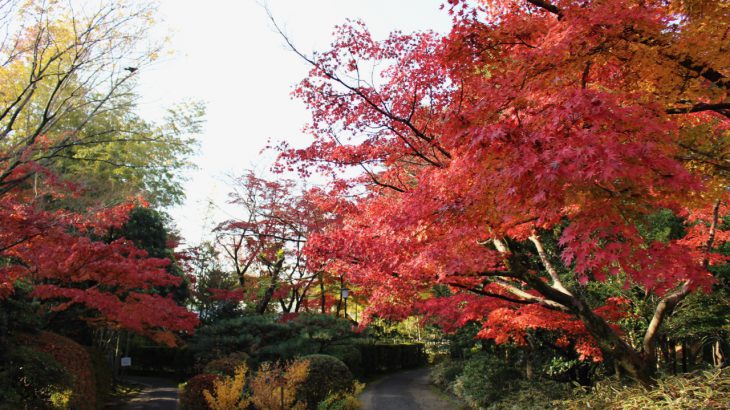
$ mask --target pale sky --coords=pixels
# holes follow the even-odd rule
[[[221,221],[236,213],[236,209],[226,205],[226,174],[240,175],[245,169],[251,168],[266,172],[273,161],[274,154],[260,154],[268,139],[292,141],[296,145],[305,145],[307,140],[300,131],[310,118],[302,102],[290,98],[291,88],[307,74],[308,66],[284,46],[282,40],[272,27],[264,10],[256,0],[161,0],[159,32],[170,36],[169,49],[176,52],[139,73],[141,102],[139,107],[142,115],[151,119],[159,118],[167,107],[184,100],[201,100],[207,104],[206,127],[200,138],[201,148],[194,160],[199,169],[190,173],[186,186],[187,198],[185,205],[169,210],[188,245],[194,245],[207,235],[212,223]],[[309,54],[315,50],[325,50],[330,43],[333,27],[349,18],[363,20],[379,40],[393,30],[411,31],[429,29],[446,33],[451,21],[446,11],[438,9],[443,0],[268,0],[268,5],[276,19],[299,49]]]

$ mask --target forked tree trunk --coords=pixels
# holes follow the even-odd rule
[[[271,282],[256,306],[256,311],[258,315],[264,314],[272,298],[278,284],[278,278],[282,268],[284,261],[284,256],[278,256],[277,261],[270,265],[271,273]]]
[[[610,355],[631,378],[637,381],[647,388],[655,385],[656,368],[656,364],[654,352],[651,354],[643,354],[637,351],[619,336],[601,317],[597,315],[582,301],[575,297],[577,311],[576,314],[585,325],[588,331],[594,338],[604,354]]]

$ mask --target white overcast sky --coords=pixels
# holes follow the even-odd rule
[[[226,175],[242,173],[245,169],[252,168],[266,172],[273,161],[273,154],[265,155],[260,154],[268,139],[289,140],[300,146],[306,141],[301,130],[310,117],[302,103],[289,97],[292,86],[305,76],[308,68],[298,57],[284,47],[282,40],[274,31],[263,9],[257,0],[161,0],[159,32],[170,36],[169,48],[173,53],[139,74],[141,100],[139,108],[142,115],[155,120],[174,103],[187,100],[203,100],[207,105],[206,127],[202,135],[199,153],[194,159],[198,169],[189,173],[189,180],[185,185],[187,199],[185,205],[169,210],[188,245],[194,245],[207,236],[213,222],[219,222],[236,213],[236,209],[226,205]],[[378,39],[393,30],[411,31],[429,29],[446,33],[451,21],[447,13],[439,8],[443,0],[268,0],[268,5],[277,20],[301,51],[325,50],[330,43],[333,27],[349,18],[363,20]]]

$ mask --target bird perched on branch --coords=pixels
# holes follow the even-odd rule
[[[139,69],[136,67],[130,67],[132,66],[124,68],[124,70],[129,71],[131,73],[133,73],[137,71]]]

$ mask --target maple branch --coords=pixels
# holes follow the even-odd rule
[[[676,61],[681,66],[696,73],[707,80],[713,83],[720,88],[730,89],[730,80],[721,73],[707,64],[698,62],[687,54],[684,55],[673,53],[669,51],[664,51],[660,53],[668,58]],[[555,5],[545,0],[525,0],[530,4],[554,14],[557,16],[558,20],[562,20],[564,17],[563,11]],[[665,42],[651,36],[630,40],[649,46],[668,46]]]
[[[279,26],[268,8],[267,7],[266,11],[270,20],[278,34],[282,37],[288,48],[310,65],[321,70],[325,77],[331,80],[345,88],[358,97],[379,114],[392,121],[402,124],[412,132],[416,138],[420,139],[426,142],[448,159],[452,158],[451,154],[439,144],[434,141],[434,137],[427,135],[420,129],[408,118],[404,118],[394,114],[386,107],[381,106],[374,101],[359,88],[350,84],[342,79],[335,73],[324,68],[313,59],[306,55],[297,48]]]
[[[689,55],[681,56],[667,52],[663,54],[671,59],[678,60],[679,65],[691,71],[695,72],[707,80],[713,83],[720,88],[730,89],[730,80],[722,74],[707,64],[702,63],[698,63],[694,60]]]
[[[703,259],[702,264],[703,268],[707,269],[709,265],[709,259],[710,253],[714,244],[716,232],[719,216],[719,209],[721,204],[721,200],[717,200],[713,208],[713,217],[709,231],[708,240],[706,244],[705,255]]]
[[[557,16],[558,20],[562,20],[564,16],[562,11],[555,5],[543,0],[526,0],[527,2],[547,11]]]
[[[721,170],[726,171],[730,171],[730,164],[723,164],[722,162],[728,163],[728,160],[717,161],[713,160],[718,156],[712,153],[704,151],[683,143],[679,142],[677,145],[684,149],[700,156],[704,158],[700,158],[693,156],[689,155],[685,156],[679,155],[677,158],[684,161],[689,161],[689,160],[702,162],[702,163],[711,165]],[[724,155],[720,158],[724,157]]]
[[[660,327],[667,314],[672,311],[679,301],[681,301],[690,291],[689,285],[691,281],[685,281],[679,290],[668,295],[661,299],[656,308],[643,339],[642,347],[645,355],[651,360],[654,360],[656,352],[655,340]]]
[[[546,269],[551,278],[553,282],[553,287],[569,295],[573,294],[565,288],[560,279],[558,273],[553,266],[548,257],[545,251],[539,238],[535,233],[528,238],[535,245],[540,259],[542,263]]]
[[[471,292],[482,296],[486,296],[495,298],[503,300],[514,303],[523,304],[531,304],[536,303],[533,301],[513,298],[495,293],[486,291],[482,289],[478,289],[470,287],[465,285],[452,283],[447,283],[447,285],[451,286]]]
[[[513,254],[509,250],[507,246],[503,240],[496,238],[492,240],[497,250],[507,258],[505,262],[515,275],[516,277],[525,282],[539,293],[544,296],[544,300],[552,303],[556,303],[555,307],[562,306],[562,309],[568,309],[572,311],[578,305],[579,300],[572,295],[564,292],[546,283],[540,278],[529,273],[529,269]],[[536,296],[527,294],[533,298]]]
[[[504,288],[507,291],[526,300],[540,305],[547,308],[564,312],[570,312],[569,308],[563,304],[547,299],[543,297],[539,297],[531,294],[516,287],[506,282],[499,280],[495,280],[492,282]]]
[[[587,61],[585,64],[581,79],[581,87],[582,89],[586,89],[590,72],[590,69],[592,65],[592,61]]]
[[[651,47],[664,47],[664,50],[659,50],[659,54],[669,59],[677,62],[677,64],[686,69],[694,72],[703,78],[711,82],[719,88],[730,89],[730,80],[717,70],[704,63],[699,63],[688,54],[679,54],[665,48],[670,48],[671,44],[663,40],[654,37],[650,35],[643,37],[632,27],[626,29],[626,34],[628,34],[627,41],[642,44]]]
[[[685,107],[673,107],[666,110],[666,114],[683,114],[700,112],[707,111],[714,111],[726,117],[730,118],[730,102],[724,102],[722,103],[716,103],[712,104],[706,103],[699,103],[691,106]]]

